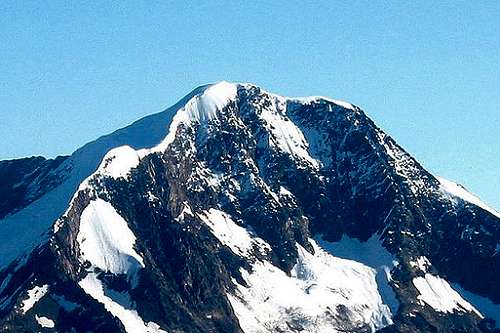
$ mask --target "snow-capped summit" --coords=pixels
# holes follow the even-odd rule
[[[272,94],[252,84],[222,82],[197,88],[172,107],[87,144],[69,156],[51,160],[36,158],[0,162],[0,216],[0,326],[3,332],[429,332],[493,332],[500,319],[500,215],[458,185],[433,176],[353,104],[322,97],[290,98]]]

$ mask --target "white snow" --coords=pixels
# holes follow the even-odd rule
[[[4,267],[39,244],[47,240],[47,232],[51,226],[67,209],[75,193],[82,182],[97,169],[106,153],[114,148],[127,145],[136,150],[157,146],[166,136],[174,114],[187,103],[190,99],[206,90],[207,86],[198,88],[167,110],[141,119],[127,127],[116,131],[87,144],[73,153],[70,158],[57,169],[57,173],[68,173],[64,182],[25,208],[14,214],[7,216],[0,223],[0,268]],[[16,234],[15,242],[11,241],[11,235]]]
[[[499,218],[500,218],[500,213],[494,209],[490,207],[479,198],[468,191],[461,185],[448,180],[441,177],[436,177],[439,181],[442,189],[446,194],[446,192],[460,198],[477,206],[489,212]]]
[[[144,266],[143,260],[139,254],[134,250],[135,236],[128,227],[127,223],[116,211],[111,204],[101,199],[97,199],[90,202],[81,215],[80,229],[77,238],[80,248],[82,259],[88,261],[94,266],[104,271],[116,274],[134,273],[139,269]]]
[[[48,285],[45,285],[41,286],[35,286],[29,290],[28,291],[28,298],[22,302],[21,312],[24,314],[28,311],[46,294],[48,290]]]
[[[326,252],[311,239],[315,252],[314,256],[298,245],[299,258],[290,276],[268,262],[255,261],[251,272],[240,270],[249,288],[232,281],[238,286],[236,294],[228,296],[244,332],[272,332],[290,330],[286,322],[300,322],[305,332],[335,332],[343,326],[347,320],[354,325],[368,324],[373,331],[393,323],[390,307],[383,303],[378,290],[375,270],[360,263],[335,257]],[[347,317],[337,317],[344,310]],[[342,305],[347,308],[339,309]]]
[[[426,303],[437,311],[448,313],[451,313],[455,311],[468,312],[474,312],[482,318],[483,317],[480,312],[475,309],[472,305],[465,300],[451,287],[447,281],[437,276],[427,273],[426,273],[424,277],[417,277],[412,280],[414,285],[420,293],[417,297],[420,301]]]
[[[160,144],[149,151],[165,151],[168,146],[174,141],[177,132],[177,128],[182,124],[188,125],[193,122],[202,123],[215,118],[218,111],[222,110],[230,101],[236,99],[237,89],[237,85],[226,82],[221,82],[211,86],[201,94],[195,96],[191,99],[176,113],[171,122],[168,134]],[[141,154],[147,154],[147,152],[141,152]]]
[[[273,134],[269,138],[269,144],[274,147],[288,154],[310,163],[315,169],[319,168],[319,164],[318,161],[311,157],[308,151],[309,146],[302,132],[286,115],[286,99],[278,97],[275,97],[272,101],[271,107],[263,108],[259,117],[265,121],[265,127]]]
[[[465,299],[476,308],[476,309],[480,311],[483,316],[491,318],[496,321],[496,327],[500,328],[500,304],[496,304],[492,302],[489,298],[478,295],[466,290],[457,284],[453,284],[453,288]]]
[[[121,177],[125,178],[132,168],[136,167],[140,161],[138,153],[128,145],[124,145],[113,149],[108,152],[103,159],[102,163],[99,167],[97,172],[104,174],[116,179]]]
[[[55,325],[54,321],[46,317],[42,316],[35,315],[35,318],[39,325],[44,328],[54,328],[55,326]]]
[[[212,232],[221,242],[223,244],[229,247],[234,253],[243,257],[247,257],[251,255],[251,252],[254,246],[262,253],[265,253],[270,250],[270,246],[263,240],[257,237],[252,237],[248,230],[236,224],[229,215],[219,210],[211,208],[210,210],[199,215],[200,218],[208,225]]]
[[[292,193],[286,188],[282,186],[280,186],[280,189],[279,194],[282,196],[288,196],[293,198],[294,197]]]
[[[348,237],[347,235],[343,235],[340,241],[336,242],[329,242],[319,237],[316,239],[317,243],[333,256],[358,262],[372,269],[376,272],[376,280],[379,292],[384,303],[390,307],[392,313],[396,313],[399,307],[399,303],[394,291],[390,285],[391,277],[390,270],[399,264],[394,256],[383,247],[378,235],[374,233],[367,241],[363,242],[357,239]]]
[[[431,265],[428,259],[424,256],[417,257],[416,260],[408,262],[412,267],[417,268],[424,273],[427,272],[427,268]]]
[[[214,118],[219,110],[236,98],[238,85],[226,82],[221,82],[216,84],[199,87],[167,110],[144,118],[126,127],[87,144],[73,153],[55,172],[66,175],[64,182],[25,208],[0,220],[0,269],[48,239],[48,231],[52,224],[55,233],[60,229],[61,223],[54,223],[66,211],[79,190],[86,189],[90,178],[96,175],[102,174],[117,178],[127,176],[131,168],[136,167],[141,158],[151,153],[164,150],[173,140],[179,124],[201,123]],[[277,120],[276,140],[280,147],[307,160],[317,166],[317,161],[310,157],[307,151],[307,143],[298,129],[282,117],[276,117],[271,114],[269,120]],[[16,242],[9,241],[11,234],[16,234]],[[341,106],[342,102],[330,100]],[[282,103],[286,103],[286,99],[281,98]]]
[[[223,81],[216,84],[212,85],[207,89],[205,90],[200,99],[202,102],[202,108],[199,108],[207,113],[211,113],[213,114],[215,110],[220,110],[224,108],[229,102],[236,99],[237,91],[237,85],[235,84]]]
[[[86,277],[79,282],[79,284],[86,293],[102,304],[103,304],[107,311],[118,318],[125,327],[126,332],[131,333],[166,333],[165,331],[160,329],[158,324],[151,322],[145,323],[135,310],[125,308],[121,305],[105,294],[103,286],[101,282],[98,278],[95,273],[89,273]]]
[[[313,102],[317,102],[321,100],[324,100],[340,106],[347,109],[354,110],[355,110],[354,106],[350,103],[344,101],[332,99],[327,97],[321,96],[309,96],[307,97],[293,97],[288,99],[292,100],[297,101],[304,103],[309,104]]]

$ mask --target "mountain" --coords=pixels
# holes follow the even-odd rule
[[[40,157],[0,162],[0,326],[2,332],[466,332],[500,332],[500,215],[458,184],[433,176],[369,119],[358,106],[322,97],[288,98],[266,92],[253,84],[221,83],[199,87],[166,111],[142,119],[82,147],[70,156],[49,160]]]

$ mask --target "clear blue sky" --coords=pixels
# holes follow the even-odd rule
[[[349,2],[317,1],[312,5],[300,1],[196,1],[186,4],[182,1],[79,1],[0,1],[0,159],[34,155],[52,156],[70,153],[83,144],[148,114],[161,111],[200,84],[222,80],[253,82],[273,92],[289,96],[324,95],[352,102],[364,108],[375,121],[432,172],[462,183],[494,207],[500,209],[500,1],[453,1],[438,4],[434,1],[361,1]]]

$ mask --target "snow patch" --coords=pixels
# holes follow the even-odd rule
[[[376,270],[354,261],[338,258],[331,255],[319,246],[311,239],[315,254],[311,254],[297,244],[299,257],[297,263],[292,270],[290,276],[268,262],[254,262],[251,273],[242,269],[241,273],[248,286],[243,286],[234,281],[237,286],[236,294],[228,296],[242,328],[246,332],[265,332],[290,331],[288,324],[299,325],[303,332],[330,332],[337,328],[345,327],[346,322],[352,323],[353,327],[368,325],[373,332],[392,323],[390,307],[383,303],[377,288]]]
[[[378,235],[374,233],[367,241],[363,242],[357,239],[348,237],[347,235],[343,235],[340,241],[336,242],[329,242],[319,237],[316,239],[319,245],[334,256],[358,262],[375,270],[376,274],[377,287],[384,303],[390,307],[392,313],[396,313],[398,309],[399,305],[395,292],[390,285],[390,281],[392,280],[390,272],[398,263],[394,256],[383,247]]]
[[[136,237],[128,227],[127,223],[116,211],[112,205],[102,199],[98,199],[90,202],[88,206],[84,209],[81,215],[80,229],[77,238],[79,245],[82,259],[88,261],[94,266],[104,271],[116,274],[134,273],[144,266],[143,259],[134,249]]]
[[[494,209],[490,207],[479,198],[468,191],[461,185],[448,180],[441,177],[435,177],[439,180],[442,190],[446,193],[451,194],[473,204],[489,212],[500,219],[500,213]]]
[[[280,189],[279,194],[282,196],[288,196],[293,198],[294,196],[288,189],[282,186],[280,186]]]
[[[120,304],[116,302],[111,298],[105,295],[103,285],[95,273],[89,273],[86,277],[79,282],[79,284],[85,292],[99,302],[113,315],[118,318],[125,328],[126,332],[131,333],[166,333],[166,331],[160,329],[160,326],[152,322],[145,323],[135,310],[125,308]]]
[[[417,268],[424,273],[427,272],[427,268],[431,266],[430,262],[429,261],[425,256],[421,256],[416,259],[417,260],[411,261],[409,262],[410,266],[414,267],[412,268]]]
[[[247,229],[236,224],[229,215],[219,210],[217,210],[212,208],[198,216],[208,225],[214,235],[223,244],[227,246],[236,254],[245,257],[249,257],[255,245],[255,247],[263,254],[269,252],[271,248],[265,241],[257,237],[252,237]]]
[[[483,319],[483,317],[480,312],[475,309],[472,305],[465,300],[451,287],[447,281],[437,276],[427,273],[426,273],[424,277],[417,277],[412,280],[414,285],[420,293],[417,297],[422,303],[426,303],[437,311],[448,313],[453,313],[455,310],[463,312],[474,312]]]
[[[44,285],[42,286],[34,286],[32,289],[28,290],[28,298],[22,302],[21,312],[24,314],[30,310],[48,291],[48,285]]]
[[[140,161],[138,153],[128,145],[115,148],[109,151],[105,156],[99,167],[97,172],[111,177],[116,179],[121,177],[126,178],[131,169],[136,168]]]
[[[272,134],[269,138],[269,144],[284,152],[310,163],[314,168],[319,169],[319,162],[311,157],[308,151],[309,146],[303,134],[300,130],[286,115],[286,100],[276,96],[272,101],[272,106],[263,109],[259,117],[265,121],[265,125]]]
[[[46,317],[42,316],[35,315],[35,318],[39,325],[44,328],[54,328],[55,326],[55,325],[54,321]]]

